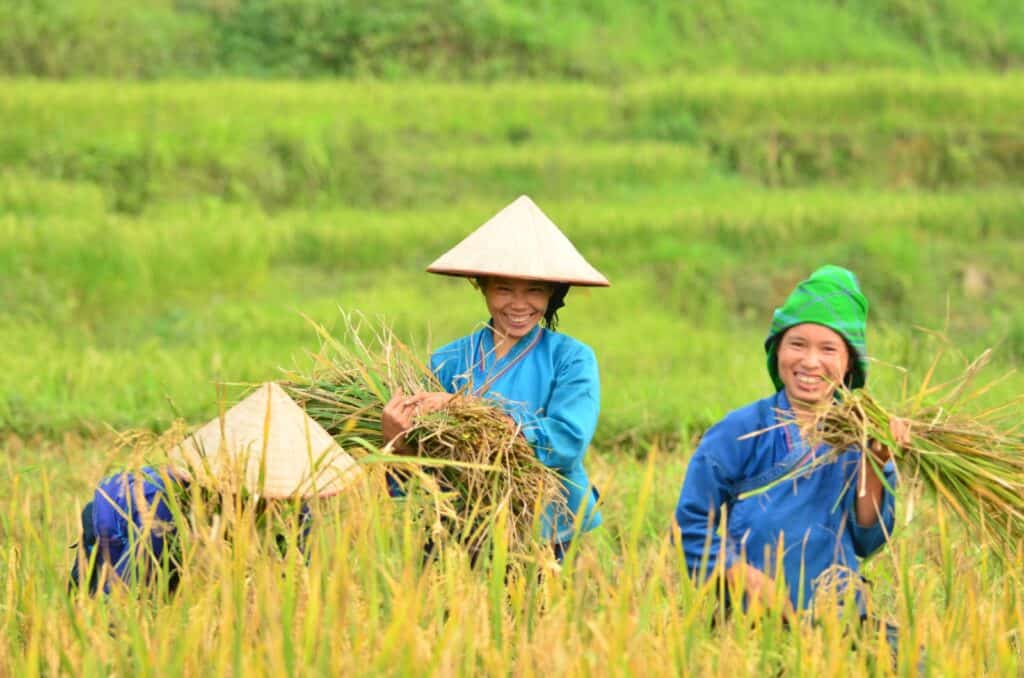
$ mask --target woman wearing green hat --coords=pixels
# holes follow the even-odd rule
[[[852,448],[807,474],[750,497],[744,493],[764,487],[827,450],[822,446],[812,449],[805,437],[818,412],[832,401],[840,382],[853,389],[864,386],[867,373],[865,333],[868,304],[852,272],[836,266],[823,266],[799,285],[776,312],[765,344],[768,370],[777,392],[733,412],[707,431],[689,464],[675,515],[688,570],[694,577],[723,576],[730,587],[742,586],[747,603],[755,599],[763,606],[781,608],[786,615],[809,606],[824,572],[857,572],[859,560],[883,547],[894,523],[894,497],[885,487],[895,487],[896,478],[888,449],[874,443],[870,452],[883,464],[884,480],[865,459],[864,450]],[[897,421],[892,430],[896,440],[907,440],[903,425]],[[863,614],[864,600],[856,596]]]

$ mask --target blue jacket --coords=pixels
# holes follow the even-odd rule
[[[171,511],[166,501],[165,479],[155,468],[145,467],[136,472],[124,472],[104,479],[95,491],[91,506],[91,525],[82,527],[91,527],[92,544],[86,538],[83,544],[85,558],[90,557],[94,548],[99,549],[95,564],[96,574],[104,563],[112,569],[102,589],[108,594],[113,581],[120,580],[128,584],[137,574],[147,578],[161,566],[164,556],[165,538],[174,528]],[[73,576],[77,579],[77,569]]]
[[[816,577],[834,564],[858,571],[858,559],[866,557],[883,546],[894,525],[894,497],[885,490],[880,521],[870,527],[859,526],[854,514],[861,451],[852,448],[839,455],[837,459],[793,480],[782,483],[764,493],[740,500],[739,495],[770,483],[814,455],[821,456],[828,448],[809,449],[795,424],[787,424],[741,441],[740,436],[775,426],[781,419],[792,419],[792,411],[784,390],[726,415],[723,420],[708,430],[690,461],[675,514],[689,571],[696,576],[710,575],[724,553],[723,567],[727,568],[740,559],[775,578],[781,574],[775,569],[777,545],[783,548],[782,570],[794,608],[805,609],[813,599]],[[895,470],[891,462],[884,469],[887,484],[895,488]],[[727,514],[724,548],[716,528]]]
[[[97,593],[100,573],[104,564],[110,569],[103,586],[103,593],[109,593],[113,584],[118,581],[128,584],[134,581],[151,582],[155,572],[166,567],[169,587],[172,591],[178,584],[179,566],[172,554],[164,555],[168,540],[177,529],[167,498],[168,490],[165,479],[175,483],[171,489],[182,493],[189,486],[185,483],[152,467],[144,467],[139,470],[122,472],[104,479],[97,488],[83,515],[82,562],[88,562],[96,550],[95,565],[88,582],[90,593]],[[303,503],[300,510],[301,528],[297,546],[309,561],[307,542],[311,524],[311,514],[308,504]],[[77,559],[71,573],[72,585],[81,585],[85,572],[80,572]],[[283,549],[282,537],[278,537],[278,546]]]
[[[571,515],[555,515],[553,507],[548,507],[543,527],[545,538],[560,542],[568,541],[573,535],[573,520],[580,511],[584,511],[581,530],[585,532],[601,525],[601,514],[594,506],[598,495],[582,463],[596,428],[600,402],[600,386],[596,357],[589,347],[570,337],[537,326],[517,343],[507,355],[495,361],[492,331],[489,326],[438,349],[431,357],[431,368],[445,389],[453,393],[463,390],[492,399],[516,421],[541,462],[561,474]]]

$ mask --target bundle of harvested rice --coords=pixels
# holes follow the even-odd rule
[[[532,552],[535,542],[532,536],[540,513],[553,504],[555,512],[567,510],[557,473],[542,464],[510,418],[495,404],[467,393],[458,393],[442,410],[416,417],[404,437],[413,454],[393,461],[398,472],[430,468],[424,479],[448,498],[448,528],[461,543],[476,550],[491,537],[494,521],[503,513],[507,522],[508,553],[520,556]],[[384,325],[376,329],[368,342],[360,338],[360,327],[349,317],[347,323],[348,346],[339,342],[322,327],[314,323],[323,344],[314,356],[314,369],[308,375],[289,373],[282,387],[346,449],[388,450],[381,431],[381,412],[393,393],[400,391],[407,394],[444,390],[426,365]]]
[[[866,451],[873,440],[890,448],[900,479],[919,480],[981,536],[995,544],[998,554],[1005,559],[1012,559],[1024,542],[1024,437],[1021,432],[1021,398],[973,412],[969,407],[988,392],[995,382],[971,388],[976,376],[989,361],[991,352],[986,351],[974,361],[954,380],[936,385],[930,384],[940,357],[935,358],[919,390],[898,407],[886,408],[867,390],[840,389],[838,396],[808,427],[808,442],[814,446],[824,442],[831,447],[830,453],[811,460],[767,486],[753,490],[743,496],[752,496],[806,473],[814,467],[827,463],[852,445]],[[890,431],[890,421],[897,416],[909,424],[909,442],[900,446]],[[880,472],[875,456],[867,453],[866,459]]]

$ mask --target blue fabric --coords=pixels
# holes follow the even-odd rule
[[[158,471],[151,467],[144,467],[140,471],[119,473],[102,481],[94,494],[92,512],[92,526],[99,552],[95,567],[103,563],[108,564],[116,578],[126,583],[130,582],[137,566],[147,563],[160,563],[162,558],[166,534],[173,528],[171,511],[165,500],[166,489],[164,479]],[[104,584],[104,591],[108,593],[115,578],[111,576]],[[147,533],[143,531],[144,518],[152,513],[153,521],[146,525]]]
[[[548,506],[543,523],[543,537],[564,543],[572,538],[575,515],[584,510],[581,529],[585,533],[603,522],[600,513],[594,506],[598,495],[583,466],[584,457],[597,425],[600,399],[600,386],[596,357],[588,346],[563,334],[551,332],[538,326],[522,339],[501,360],[495,360],[492,330],[489,326],[438,349],[431,357],[431,368],[445,389],[452,394],[461,390],[477,394],[494,375],[499,375],[482,395],[500,406],[516,421],[541,462],[561,474],[571,515],[555,515],[554,506]],[[518,360],[536,338],[536,344]]]
[[[166,540],[176,529],[171,511],[166,501],[167,487],[159,469],[144,467],[136,472],[123,472],[104,479],[95,491],[88,510],[91,525],[83,527],[83,554],[86,561],[91,557],[93,549],[99,549],[96,560],[96,574],[103,563],[111,570],[102,590],[107,594],[117,580],[129,584],[137,573],[148,579],[156,566],[162,564]],[[310,553],[307,547],[312,521],[310,506],[304,502],[300,510],[301,530],[298,535],[297,547],[309,564]],[[177,581],[177,563],[169,562],[170,583],[173,589]],[[284,554],[287,547],[284,535],[277,534],[278,549]],[[76,563],[71,576],[73,584],[80,585],[81,576]],[[152,514],[153,519],[143,531],[144,518]],[[95,575],[90,582],[90,592],[96,592]],[[189,486],[181,481],[176,488],[183,490]]]
[[[794,609],[805,609],[813,599],[814,580],[834,563],[858,571],[858,559],[866,557],[882,547],[894,524],[894,496],[885,490],[881,520],[872,527],[862,527],[856,522],[855,509],[860,451],[852,448],[840,454],[834,463],[828,463],[799,478],[779,484],[767,492],[740,500],[738,495],[763,486],[785,474],[810,455],[821,456],[828,448],[808,449],[794,423],[739,441],[741,436],[773,426],[793,416],[784,390],[731,413],[708,430],[690,461],[675,514],[689,573],[698,576],[709,576],[720,563],[726,570],[744,556],[747,563],[777,579],[781,574],[776,570],[776,545],[782,542],[784,550],[782,568]],[[895,469],[890,461],[883,470],[889,487],[896,487]],[[718,508],[726,506],[725,544],[716,530],[724,516]]]

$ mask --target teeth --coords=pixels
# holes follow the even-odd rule
[[[814,377],[800,376],[798,375],[797,379],[800,383],[808,385],[816,385],[821,383],[822,379],[819,377]]]

